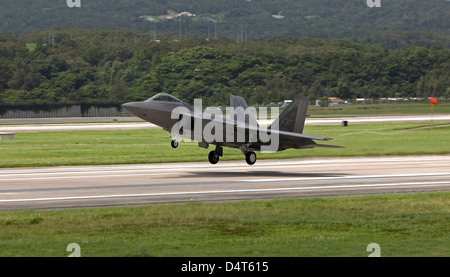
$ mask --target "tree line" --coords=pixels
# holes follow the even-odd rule
[[[258,42],[245,42],[223,37],[214,39],[192,35],[181,38],[176,35],[158,34],[157,40],[152,32],[125,29],[111,30],[50,29],[25,34],[20,36],[0,34],[0,103],[115,102],[144,100],[159,92],[169,93],[189,103],[195,98],[202,98],[207,105],[228,105],[230,94],[244,96],[251,105],[282,101],[293,98],[298,93],[306,95],[312,100],[334,96],[342,99],[396,97],[450,97],[450,49],[434,47],[425,43],[401,49],[390,49],[370,44],[362,44],[339,39],[277,37]]]

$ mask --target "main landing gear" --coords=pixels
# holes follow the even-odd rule
[[[210,152],[208,156],[208,159],[211,164],[217,164],[222,156],[223,156],[223,148],[220,146],[216,146],[215,150]],[[251,165],[255,164],[255,163],[257,159],[255,152],[251,151],[250,152],[246,146],[242,146],[240,149],[245,156],[245,161],[246,159],[247,164]]]
[[[245,154],[247,164],[251,165],[255,164],[257,157],[256,159],[256,155],[255,152],[251,151]]]
[[[257,159],[255,152],[249,150],[247,145],[244,145],[240,147],[241,152],[245,155],[245,159],[248,165],[254,165]],[[222,156],[223,156],[223,147],[218,145],[217,145],[214,151],[211,151],[208,156],[208,159],[211,164],[217,164]],[[175,139],[174,138],[171,142],[171,147],[173,148],[177,148],[179,144],[179,142]],[[199,144],[199,146],[204,148],[208,148],[208,144],[204,145]]]
[[[247,164],[252,165],[254,165],[257,159],[255,152],[249,150],[248,146],[246,145],[242,145],[240,148],[241,151],[245,156]]]
[[[217,164],[219,162],[220,156],[215,153],[215,151],[211,151],[208,156],[209,162],[212,164]]]
[[[208,156],[208,159],[211,164],[216,164],[218,163],[221,156],[223,156],[223,148],[220,146],[216,146],[216,148],[215,150],[210,152]]]

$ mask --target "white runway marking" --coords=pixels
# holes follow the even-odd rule
[[[209,194],[238,193],[247,193],[270,192],[296,191],[305,190],[318,190],[341,189],[357,189],[374,188],[395,187],[421,185],[438,186],[450,184],[450,181],[442,181],[440,182],[420,182],[400,183],[378,184],[348,185],[326,186],[306,187],[284,188],[258,189],[234,190],[199,191],[195,192],[181,192],[159,193],[137,194],[109,195],[80,196],[72,197],[37,198],[26,199],[22,199],[0,200],[0,203],[23,202],[54,201],[69,200],[103,199],[108,198],[118,198],[141,197],[164,196],[190,195]]]
[[[16,181],[35,180],[40,180],[61,179],[71,179],[92,178],[105,178],[105,175],[91,176],[73,175],[75,176],[60,176],[40,177],[22,178],[0,179],[3,181]],[[140,176],[171,175],[175,175],[178,173],[135,173],[131,174],[116,174],[106,175],[109,177],[123,177],[136,176]],[[57,174],[55,173],[41,173],[44,174]],[[85,173],[79,173],[82,174],[87,174]]]
[[[240,181],[243,182],[249,182],[253,183],[262,182],[271,182],[294,181],[299,181],[322,180],[335,180],[358,179],[364,179],[387,178],[395,178],[416,177],[420,177],[443,176],[450,176],[450,173],[426,173],[424,174],[409,174],[387,175],[379,175],[357,176],[352,176],[330,177],[313,177],[291,178],[287,178],[267,179],[245,180]]]

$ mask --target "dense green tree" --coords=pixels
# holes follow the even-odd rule
[[[345,99],[360,97],[378,98],[383,97],[448,97],[450,93],[450,49],[418,46],[392,50],[372,45],[354,43],[345,40],[305,39],[286,37],[278,37],[259,42],[239,42],[225,38],[209,39],[203,37],[189,36],[180,40],[179,36],[164,35],[160,41],[155,41],[151,33],[132,30],[101,30],[53,29],[26,34],[19,37],[0,35],[0,103],[34,102],[67,102],[80,101],[99,102],[144,100],[159,92],[170,93],[188,102],[192,102],[194,98],[203,98],[205,105],[228,105],[229,94],[243,95],[251,104],[266,104],[292,98],[299,93],[309,96],[312,100],[324,97],[336,96]],[[48,36],[52,38],[49,45]]]

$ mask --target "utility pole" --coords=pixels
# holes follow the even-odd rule
[[[238,44],[243,43],[247,41],[247,40],[246,36],[247,37],[246,33],[247,31],[241,24],[239,27],[238,25],[237,32],[237,42]]]

